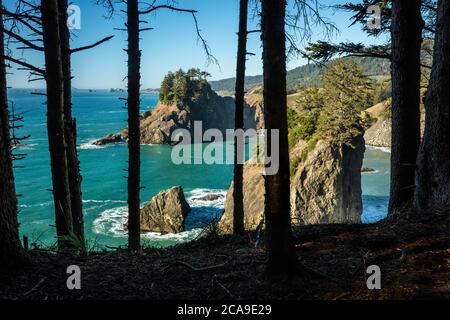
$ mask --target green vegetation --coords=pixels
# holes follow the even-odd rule
[[[355,62],[351,61],[337,60],[327,71],[322,77],[324,84],[324,88],[305,88],[300,91],[300,95],[296,102],[295,111],[292,107],[288,112],[288,124],[290,131],[290,145],[294,146],[299,139],[308,141],[315,136],[321,139],[338,139],[339,142],[346,143],[350,142],[354,136],[360,133],[362,126],[361,111],[366,109],[372,105],[373,97],[373,86],[368,77],[364,75],[363,71]]]
[[[323,89],[313,88],[303,88],[299,97],[296,102],[298,110],[295,110],[291,108],[288,109],[288,125],[290,136],[289,143],[290,147],[294,147],[298,140],[310,140],[317,130],[317,123],[322,109],[325,104],[324,97],[322,93]]]
[[[291,173],[293,173],[301,161],[305,161],[309,152],[313,150],[320,139],[332,140],[338,143],[351,145],[353,138],[362,132],[364,121],[361,116],[361,111],[372,105],[374,90],[372,82],[364,73],[362,68],[350,59],[346,61],[341,59],[334,62],[322,76],[323,88],[302,88],[294,107],[288,110],[289,144],[291,149],[301,140],[305,140],[308,144],[299,157],[294,159],[291,164]]]
[[[190,101],[197,98],[208,84],[207,79],[210,75],[206,72],[201,71],[198,69],[190,69],[186,72],[180,69],[174,73],[170,72],[166,75],[161,85],[160,92],[160,100],[165,104],[176,104],[182,106],[188,107],[189,100]]]
[[[388,99],[392,96],[392,89],[391,91],[392,86],[390,78],[386,79],[380,79],[380,80],[375,86],[373,96],[373,105],[375,105],[382,102],[387,100]]]

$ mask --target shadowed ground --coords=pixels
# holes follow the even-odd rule
[[[257,236],[254,232],[238,238],[216,236],[212,234],[207,238],[165,250],[147,249],[139,256],[131,256],[124,250],[100,253],[93,253],[86,257],[42,251],[29,252],[35,261],[35,265],[15,276],[0,276],[0,299],[47,299],[52,300],[69,299],[73,300],[98,299],[296,299],[450,299],[450,219],[448,214],[428,216],[409,215],[400,219],[395,217],[377,224],[344,226],[340,225],[300,227],[295,229],[296,246],[298,255],[303,266],[297,276],[268,281],[264,274],[265,255],[263,246],[255,247]],[[82,272],[82,290],[70,291],[66,289],[66,267],[73,264],[80,265]],[[380,266],[382,274],[382,290],[369,291],[366,286],[366,268],[374,264]]]

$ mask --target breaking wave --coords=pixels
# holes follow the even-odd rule
[[[186,220],[186,231],[176,234],[163,234],[151,232],[142,234],[143,239],[148,239],[151,243],[159,243],[163,242],[180,243],[193,240],[201,234],[203,226],[213,219],[216,219],[223,211],[227,190],[199,189],[194,189],[186,193],[187,201],[192,209]],[[127,233],[124,227],[127,221],[128,211],[127,205],[108,209],[103,211],[98,218],[93,221],[93,232],[97,234],[107,235],[113,237],[126,237]],[[103,203],[106,201],[90,200],[85,200],[86,202],[99,203]]]

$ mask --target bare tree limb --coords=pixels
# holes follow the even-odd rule
[[[27,27],[32,31],[37,34],[42,35],[42,31],[38,30],[37,28],[33,26],[28,22],[26,21],[27,17],[26,15],[15,13],[9,11],[3,8],[0,8],[0,13],[4,14],[6,16],[12,17],[12,18],[21,23]]]
[[[112,39],[115,36],[109,36],[93,44],[77,48],[71,49],[70,52],[71,54],[77,52],[83,51],[86,50],[99,46],[99,45],[108,41]]]
[[[199,26],[196,14],[198,11],[196,10],[179,8],[171,5],[160,5],[154,6],[152,3],[148,9],[139,11],[139,15],[149,14],[161,9],[167,9],[173,11],[186,13],[190,13],[193,19],[195,28],[196,30],[197,38],[201,43],[204,51],[206,55],[208,64],[215,64],[220,67],[219,63],[216,57],[212,54],[211,49],[206,41],[202,35]]]
[[[16,59],[6,55],[2,57],[6,60],[22,66],[39,74],[45,76],[45,71],[39,68],[27,63],[17,59]]]
[[[7,35],[22,43],[32,49],[39,51],[44,51],[44,48],[36,45],[34,44],[30,41],[18,35],[11,31],[4,28],[0,30],[1,31],[2,31]]]

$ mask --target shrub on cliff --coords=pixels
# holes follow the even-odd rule
[[[342,60],[338,60],[324,73],[322,77],[324,84],[324,88],[301,88],[298,100],[297,98],[295,109],[290,109],[288,113],[289,123],[290,146],[294,147],[299,140],[333,139],[341,143],[348,143],[357,135],[361,132],[363,127],[360,112],[368,107],[373,99],[373,86],[369,78],[364,73],[361,67],[351,60],[347,61]]]
[[[160,99],[162,103],[171,105],[172,104],[188,107],[189,101],[198,98],[204,88],[208,85],[207,78],[209,74],[198,69],[191,68],[186,72],[180,69],[174,73],[170,72],[167,74],[162,82],[160,90]]]

